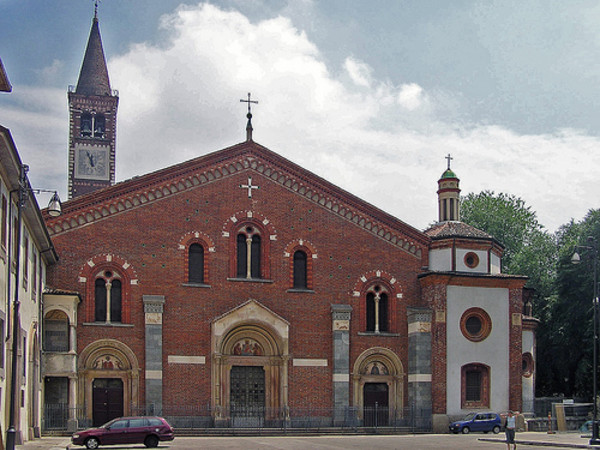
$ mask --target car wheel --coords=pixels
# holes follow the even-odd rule
[[[493,430],[492,430],[494,434],[498,434],[500,431],[500,427],[498,426],[494,426]]]
[[[158,437],[157,437],[153,435],[148,435],[150,436],[147,436],[144,442],[144,445],[149,448],[153,448],[158,446],[159,441]]]
[[[463,427],[462,432],[464,434],[468,434],[470,431],[469,427]]]
[[[94,437],[90,437],[85,441],[85,445],[87,449],[96,449],[99,447],[99,443],[98,439]]]

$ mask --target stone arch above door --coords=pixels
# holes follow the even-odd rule
[[[353,394],[354,404],[357,408],[358,413],[361,420],[364,404],[364,399],[363,395],[365,383],[386,383],[388,386],[389,398],[389,417],[393,420],[402,417],[402,409],[404,406],[404,381],[405,375],[403,365],[399,357],[389,349],[381,347],[376,347],[363,351],[355,361],[353,369]]]
[[[268,421],[270,415],[274,417],[283,411],[287,411],[288,395],[289,322],[255,300],[248,301],[224,314],[213,321],[211,331],[212,374],[211,401],[216,421],[229,420],[230,374],[232,366],[261,366],[265,372],[265,403]]]
[[[86,409],[85,413],[87,418],[91,419],[93,414],[92,405],[92,386],[95,378],[111,378],[123,380],[123,402],[125,415],[132,414],[139,405],[139,385],[140,369],[138,359],[129,346],[115,339],[102,339],[89,344],[80,354],[78,360],[78,404],[86,404]]]

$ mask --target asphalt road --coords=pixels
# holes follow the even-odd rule
[[[374,435],[368,436],[287,436],[263,437],[259,436],[243,437],[177,437],[173,442],[161,442],[158,450],[171,450],[220,449],[243,450],[265,449],[270,450],[320,449],[333,450],[371,449],[444,450],[463,449],[505,450],[507,445],[503,442],[504,434],[495,435],[473,434],[466,435],[432,434],[424,435],[401,435],[387,436]],[[68,438],[46,438],[16,448],[26,450],[63,450],[69,442]],[[146,449],[142,445],[100,447],[107,450]],[[519,450],[548,450],[548,445],[518,445]],[[584,444],[587,440],[581,439],[576,434],[568,441],[576,440]],[[77,450],[85,447],[69,445],[68,449]],[[565,446],[566,442],[561,444]]]

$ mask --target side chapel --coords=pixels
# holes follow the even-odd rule
[[[422,232],[360,199],[254,141],[250,111],[245,142],[137,178],[113,184],[116,110],[95,16],[78,86],[96,79],[103,89],[75,90],[79,106],[71,109],[69,175],[74,189],[86,181],[85,191],[73,192],[60,217],[44,217],[60,260],[48,269],[48,286],[44,301],[44,328],[53,330],[52,340],[44,342],[44,393],[46,403],[64,403],[84,409],[85,420],[97,425],[122,414],[153,413],[169,416],[176,426],[191,416],[205,426],[281,423],[309,416],[323,424],[400,424],[416,411],[425,428],[446,432],[449,419],[473,410],[530,410],[534,393],[535,319],[524,313],[526,277],[501,273],[502,245],[491,236],[460,221],[459,180],[449,166],[438,182],[439,222]],[[105,151],[103,172],[97,176],[83,171],[89,149]],[[96,135],[100,110],[104,128]],[[382,413],[376,418],[369,414],[375,406]]]

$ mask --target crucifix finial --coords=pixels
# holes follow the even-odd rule
[[[251,103],[258,104],[258,101],[255,101],[251,100],[251,93],[248,93],[248,100],[240,99],[240,102],[244,102],[248,104],[248,111],[247,116],[248,120],[246,129],[247,133],[247,141],[251,141],[252,139],[252,130],[253,130],[251,122],[252,115],[251,110]]]
[[[448,163],[448,170],[450,170],[450,164],[452,159],[453,161],[453,158],[452,158],[450,153],[444,158],[447,159]]]
[[[94,14],[94,19],[97,19],[98,8],[99,0],[94,0],[95,5]]]

